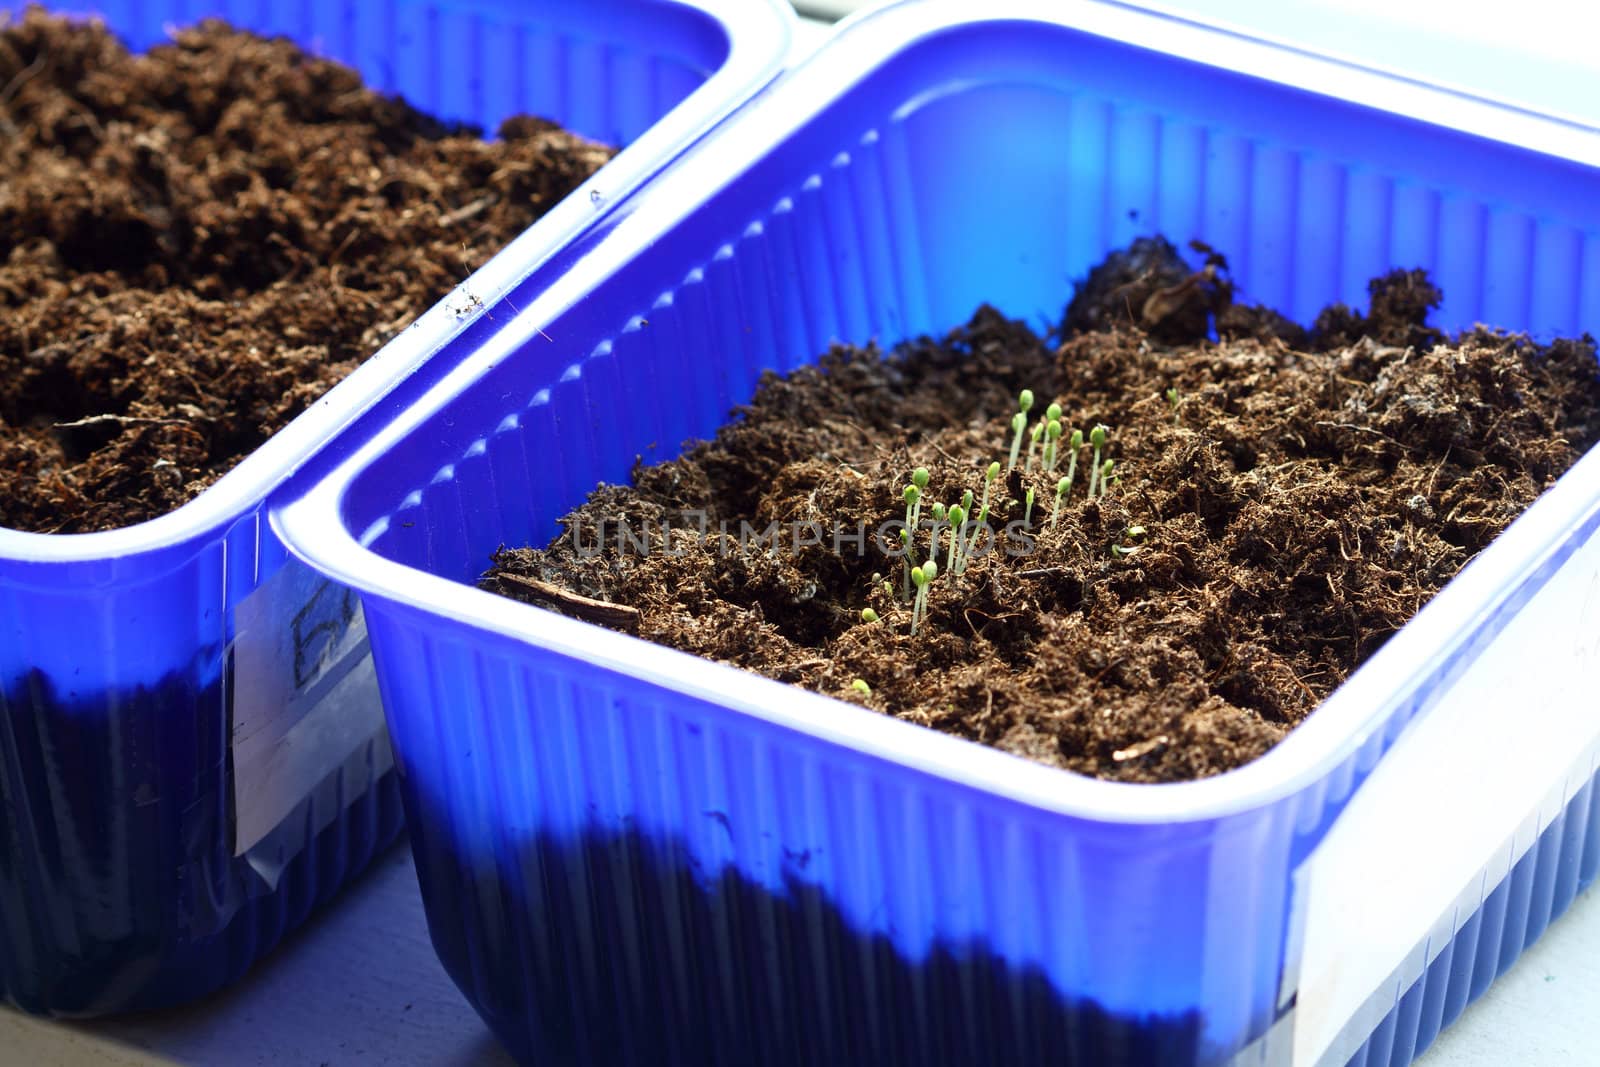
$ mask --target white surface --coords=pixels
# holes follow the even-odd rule
[[[1498,0],[1293,0],[1132,0],[1142,5],[1375,67],[1591,125],[1600,123],[1600,63],[1593,44],[1600,29],[1600,6],[1568,0],[1526,0],[1512,5]]]
[[[1600,123],[1600,54],[1594,46],[1600,35],[1600,5],[1565,0],[1381,0],[1113,0],[1165,12],[1444,85],[1468,89],[1476,94],[1590,124]],[[818,18],[837,19],[873,5],[876,0],[793,0],[798,10]]]
[[[1416,1064],[1420,1067],[1543,1067],[1547,1065],[1594,1064],[1596,1047],[1600,1047],[1600,1020],[1593,1011],[1600,986],[1600,890],[1585,893],[1507,973],[1484,993]]]

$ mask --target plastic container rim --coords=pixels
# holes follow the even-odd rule
[[[747,97],[778,76],[793,46],[794,13],[786,0],[659,0],[701,11],[716,19],[728,39],[728,57],[711,77],[552,209],[431,306],[336,385],[193,500],[163,515],[132,526],[87,533],[47,534],[0,527],[0,559],[36,563],[74,563],[158,551],[206,533],[268,497],[321,447],[366,413],[408,375],[455,336],[472,326],[487,308],[600,218],[618,197],[610,191],[621,187],[623,196],[652,173],[650,159],[658,156],[657,169],[733,112]],[[482,303],[466,300],[473,313],[461,316],[452,307],[454,298],[469,291]],[[720,96],[724,102],[690,118],[683,109]]]
[[[817,53],[788,72],[715,134],[681,157],[619,211],[600,243],[487,342],[297,499],[285,501],[270,517],[292,553],[335,580],[396,605],[665,687],[871,756],[1061,816],[1135,824],[1201,822],[1263,808],[1316,784],[1383,727],[1398,702],[1415,696],[1439,663],[1448,660],[1524,584],[1542,580],[1575,549],[1578,530],[1600,517],[1600,449],[1591,450],[1275,748],[1241,768],[1205,780],[1155,785],[1107,782],[1066,772],[737,669],[514,601],[383,558],[362,546],[378,528],[354,536],[339,517],[348,488],[360,472],[477,378],[506,358],[684,213],[684,207],[713,194],[814,115],[818,100],[831,100],[916,41],[962,26],[1016,20],[1048,22],[1399,114],[1600,167],[1600,136],[1581,127],[1163,15],[1098,0],[993,0],[977,15],[965,0],[903,0],[847,18]]]

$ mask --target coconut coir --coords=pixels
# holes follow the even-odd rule
[[[1397,272],[1372,282],[1369,312],[1331,306],[1308,331],[1267,310],[1234,302],[1224,259],[1208,249],[1205,269],[1194,272],[1164,240],[1148,239],[1114,255],[1081,285],[1054,339],[985,307],[952,334],[894,349],[835,347],[816,365],[766,379],[735,421],[673,461],[635,468],[632,486],[600,486],[547,548],[499,551],[484,587],[1078,773],[1139,783],[1188,780],[1228,771],[1268,751],[1600,437],[1600,389],[1592,340],[1541,344],[1481,329],[1447,340],[1425,322],[1440,295],[1421,272]],[[912,637],[901,562],[875,547],[837,551],[830,532],[905,520],[902,491],[915,467],[928,468],[927,505],[981,493],[985,467],[1006,460],[1021,389],[1036,392],[1033,420],[1057,400],[1067,427],[1109,426],[1113,479],[1103,499],[1086,499],[1088,448],[1053,526],[1053,501],[1063,469],[1003,474],[993,495],[991,527],[1023,521],[1028,489],[1035,491],[1028,551],[976,553],[962,576],[945,571],[931,583],[927,621]],[[744,551],[700,530],[763,530],[780,523],[779,551]]]
[[[38,532],[84,532],[130,525],[179,507],[223,475],[600,167],[611,152],[534,118],[509,119],[490,142],[469,127],[441,124],[398,99],[367,90],[351,69],[307,54],[285,39],[266,40],[208,21],[143,54],[131,54],[99,23],[73,23],[32,8],[0,30],[0,526]]]

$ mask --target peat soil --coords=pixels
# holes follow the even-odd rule
[[[1441,296],[1420,270],[1374,279],[1367,313],[1331,306],[1306,330],[1265,309],[1235,303],[1221,254],[1193,272],[1165,240],[1144,238],[1092,272],[1048,338],[986,307],[953,333],[894,349],[835,347],[816,365],[767,379],[727,427],[668,462],[635,468],[632,486],[600,486],[545,549],[501,549],[483,587],[1088,776],[1161,783],[1213,776],[1257,758],[1288,733],[1600,437],[1600,388],[1592,339],[1543,344],[1481,328],[1451,339],[1426,325]],[[947,565],[948,535],[942,536],[925,619],[915,637],[892,527],[880,545],[870,532],[907,518],[902,493],[916,467],[930,472],[920,517],[982,489],[990,462],[1001,463],[986,534],[961,575]],[[1114,475],[1104,497],[1086,498],[1091,448],[1080,451],[1075,482],[1052,522],[1057,484],[1071,460],[1062,446],[1056,470],[1005,470],[1020,390],[1035,392],[1029,430],[1054,400],[1067,431],[1106,425]],[[931,532],[916,533],[917,558],[926,558]],[[776,551],[759,536],[780,523]],[[863,552],[851,540],[863,524],[870,534]]]
[[[208,20],[145,54],[131,54],[102,24],[70,21],[30,8],[8,24],[0,13],[0,526],[36,532],[86,532],[130,525],[178,508],[222,476],[599,168],[612,153],[537,118],[513,117],[487,142],[474,128],[442,124],[395,98],[369,91],[347,67],[310,56],[285,39],[263,39]]]

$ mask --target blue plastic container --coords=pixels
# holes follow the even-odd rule
[[[487,265],[328,395],[194,501],[171,514],[125,530],[69,536],[0,532],[0,995],[30,1011],[77,1015],[158,1007],[198,996],[234,978],[399,833],[401,812],[356,599],[293,563],[263,519],[265,501],[326,442],[385,399],[392,405],[438,372],[425,363],[452,338],[484,332],[472,298],[497,300],[779,71],[788,47],[791,15],[777,0],[593,0],[589,2],[187,3],[172,1],[98,4],[108,24],[137,48],[160,42],[168,27],[216,14],[254,31],[283,35],[359,69],[371,84],[440,115],[493,127],[511,113],[532,111],[625,151]]]
[[[1307,319],[1332,299],[1364,305],[1366,280],[1394,266],[1429,268],[1447,294],[1438,324],[1456,329],[1480,320],[1549,335],[1600,329],[1600,137],[1592,131],[1112,4],[926,0],[861,16],[559,256],[563,272],[422,398],[272,518],[298,557],[362,594],[433,939],[449,972],[508,1048],[526,1062],[614,1064],[1407,1063],[1593,879],[1600,864],[1599,733],[1589,686],[1600,645],[1600,454],[1585,458],[1278,748],[1248,767],[1200,782],[1146,787],[1087,780],[472,588],[495,546],[545,542],[596,483],[626,481],[635,455],[668,458],[684,438],[711,434],[768,370],[812,361],[833,339],[890,341],[960,325],[985,300],[1014,316],[1053,323],[1077,279],[1111,249],[1150,231],[1225,249],[1244,294]],[[1506,743],[1511,710],[1530,743]]]

